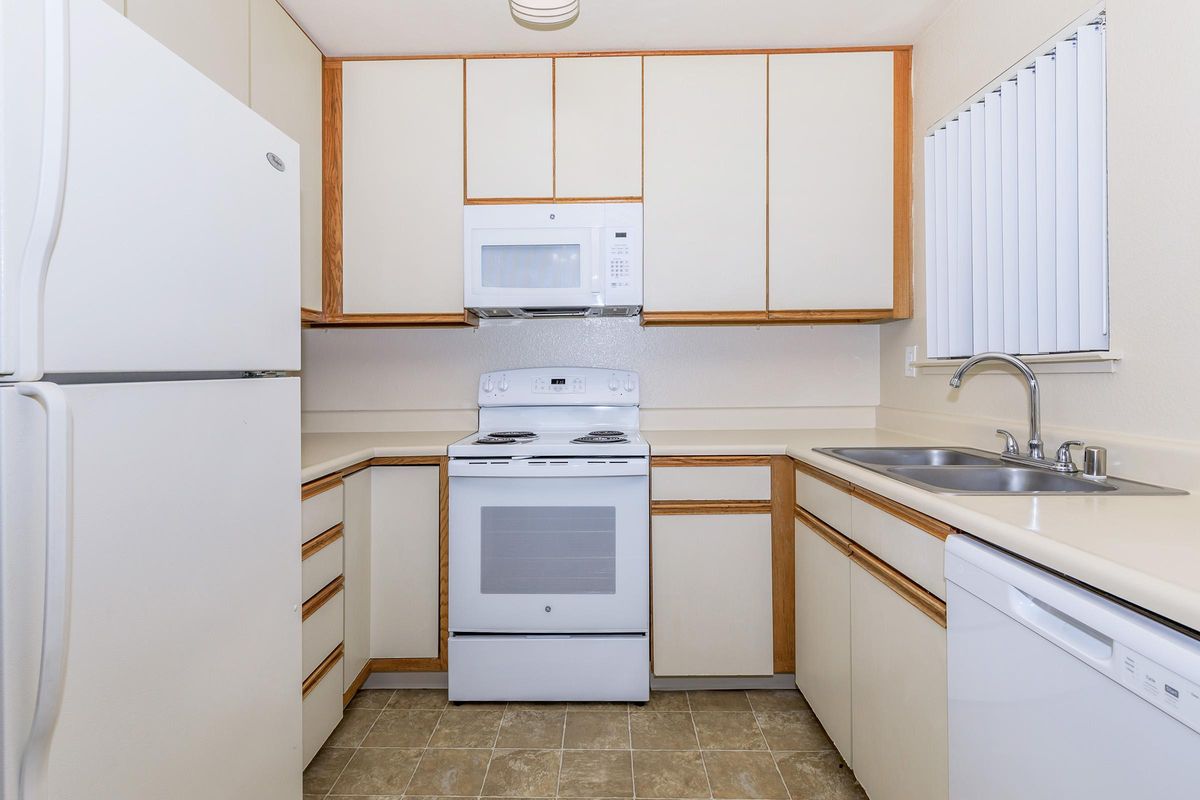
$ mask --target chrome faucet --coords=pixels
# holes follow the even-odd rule
[[[1025,464],[1059,472],[1079,472],[1070,455],[1070,446],[1083,446],[1082,442],[1068,441],[1059,448],[1054,460],[1046,459],[1041,434],[1040,388],[1037,378],[1029,366],[1019,358],[1000,352],[987,352],[970,357],[959,367],[949,381],[950,386],[956,389],[960,388],[963,375],[982,362],[997,361],[1011,365],[1024,377],[1028,387],[1029,407],[1029,429],[1028,454],[1021,454],[1014,437],[1006,431],[1000,430],[998,434],[1005,436],[1006,442],[1005,450],[1001,455],[1002,460]]]

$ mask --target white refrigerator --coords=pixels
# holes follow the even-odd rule
[[[299,378],[282,374],[299,369],[299,156],[296,144],[99,0],[0,0],[0,509],[0,792],[4,800],[297,800],[301,793],[301,659],[299,593]]]

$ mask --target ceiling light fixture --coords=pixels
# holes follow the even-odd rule
[[[509,0],[512,15],[517,22],[527,27],[538,29],[557,29],[571,24],[578,17],[580,0]]]

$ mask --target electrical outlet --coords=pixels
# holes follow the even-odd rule
[[[905,369],[904,373],[906,377],[913,378],[917,376],[917,370],[915,364],[917,359],[918,345],[913,345],[905,348]]]

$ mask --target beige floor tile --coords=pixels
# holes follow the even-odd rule
[[[358,749],[334,785],[331,793],[341,795],[397,795],[403,793],[416,767],[422,753],[421,749],[379,748]]]
[[[332,787],[337,778],[350,760],[354,753],[354,748],[342,748],[332,747],[327,745],[320,750],[304,771],[303,776],[303,791],[308,794],[324,794]]]
[[[568,711],[608,711],[613,712],[628,711],[630,704],[625,702],[608,701],[571,702],[565,704]]]
[[[690,711],[687,694],[685,691],[651,691],[649,700],[644,704],[630,704],[630,710],[635,713],[642,712],[661,712],[665,711],[682,712]]]
[[[527,710],[510,708],[505,712],[495,747],[500,748],[558,749],[562,746],[566,710],[545,709]]]
[[[714,798],[751,798],[759,800],[786,800],[789,796],[771,754],[766,752],[705,751],[702,755]]]
[[[395,691],[389,703],[387,708],[406,709],[443,709],[447,704],[447,689],[402,689]]]
[[[640,798],[707,798],[711,796],[701,755],[696,751],[642,751],[634,750],[633,755],[634,784],[636,796]]]
[[[558,797],[583,798],[631,798],[633,794],[631,755],[629,751],[569,750],[563,752],[558,788]]]
[[[697,750],[697,741],[691,714],[676,712],[642,712],[631,715],[630,722],[633,749],[662,750]]]
[[[756,712],[775,711],[806,711],[811,709],[799,690],[791,689],[789,690],[749,690],[746,694],[751,705]]]
[[[694,712],[692,716],[702,749],[729,750],[767,750],[767,745],[760,731],[754,714],[750,712]]]
[[[450,706],[444,711],[429,743],[430,747],[466,747],[473,748],[484,747],[489,748],[493,747],[504,712],[502,708],[490,707]]]
[[[630,749],[629,730],[630,719],[627,713],[603,711],[601,712],[567,712],[566,717],[566,724],[562,747],[569,749]]]
[[[361,744],[362,747],[415,747],[422,748],[426,746],[434,729],[438,722],[441,712],[429,710],[384,710],[379,715],[374,725]]]
[[[367,709],[384,709],[395,693],[394,689],[360,689],[352,699],[347,708],[354,709],[362,708]]]
[[[555,795],[558,781],[561,751],[553,750],[497,750],[492,757],[488,770],[482,793],[487,796],[528,798],[551,797]]]
[[[379,709],[346,709],[342,719],[326,742],[324,746],[335,747],[355,747],[359,746],[370,730],[381,713]]]
[[[853,774],[836,752],[815,753],[811,752],[797,753],[780,752],[774,754],[778,767],[793,798],[801,798],[805,800],[867,800],[867,796],[855,779]]]
[[[692,711],[751,711],[745,692],[740,690],[723,690],[721,691],[702,691],[688,692],[689,701]]]
[[[406,791],[406,795],[421,794],[440,796],[476,796],[481,791],[491,755],[490,749],[427,749],[424,754]]]
[[[507,710],[539,710],[543,711],[552,710],[566,710],[569,704],[564,702],[519,701],[521,702],[511,702],[507,704]]]
[[[777,711],[757,713],[756,718],[771,750],[784,751],[820,751],[835,749],[819,722],[811,711]]]

